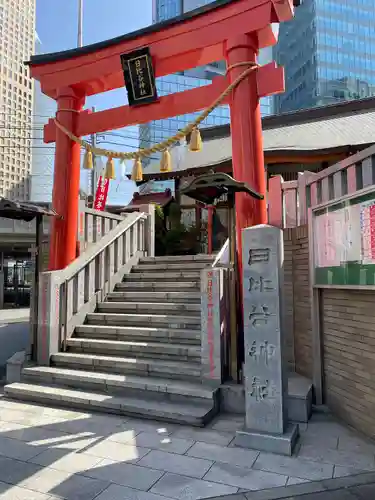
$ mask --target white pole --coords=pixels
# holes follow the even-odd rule
[[[78,0],[78,28],[77,43],[77,47],[82,47],[83,45],[83,0]]]

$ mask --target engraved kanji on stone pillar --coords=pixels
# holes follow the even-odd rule
[[[282,326],[281,313],[282,262],[283,248],[282,230],[271,226],[257,226],[243,230],[243,245],[244,331],[245,353],[246,405],[246,427],[250,429],[281,434],[284,430],[284,403],[285,379],[282,364]]]
[[[287,377],[283,364],[283,349],[284,341],[282,295],[283,281],[283,232],[278,228],[266,225],[261,225],[244,229],[242,233],[243,284],[244,336],[245,361],[244,368],[246,408],[245,429],[237,433],[236,444],[290,455],[298,434],[298,428],[291,426],[287,429],[286,401]]]

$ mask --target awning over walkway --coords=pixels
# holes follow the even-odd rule
[[[20,202],[11,200],[4,198],[0,198],[0,217],[16,220],[22,220],[28,222],[34,219],[37,215],[46,216],[57,216],[57,214],[54,210],[26,202]]]

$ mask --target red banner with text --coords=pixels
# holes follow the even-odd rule
[[[108,195],[109,185],[109,179],[105,179],[104,180],[102,176],[100,176],[98,182],[96,194],[95,198],[94,207],[95,210],[104,211],[105,208]]]

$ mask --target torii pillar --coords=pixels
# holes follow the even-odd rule
[[[293,0],[218,0],[201,8],[179,17],[112,40],[64,52],[34,56],[29,63],[32,76],[41,82],[42,91],[57,101],[58,109],[56,119],[78,137],[200,111],[208,107],[246,67],[237,63],[255,63],[259,50],[277,42],[271,24],[289,20],[293,17]],[[259,98],[284,91],[284,71],[273,62],[255,70],[245,78],[222,104],[230,104],[233,153],[233,175],[236,180],[245,182],[264,196],[266,192]],[[120,55],[131,53],[147,46],[152,57],[155,76],[159,77],[180,72],[217,61],[226,60],[229,74],[214,79],[210,85],[160,97],[157,102],[141,106],[123,106],[98,112],[81,111],[85,97],[125,86]],[[70,264],[76,256],[78,198],[80,162],[77,145],[57,129],[53,119],[45,126],[44,139],[46,143],[56,142],[53,207],[62,219],[53,223],[51,235],[50,269],[61,269]],[[237,234],[239,263],[241,268],[241,232],[243,228],[267,222],[266,201],[253,200],[245,195],[239,195],[236,199]]]

